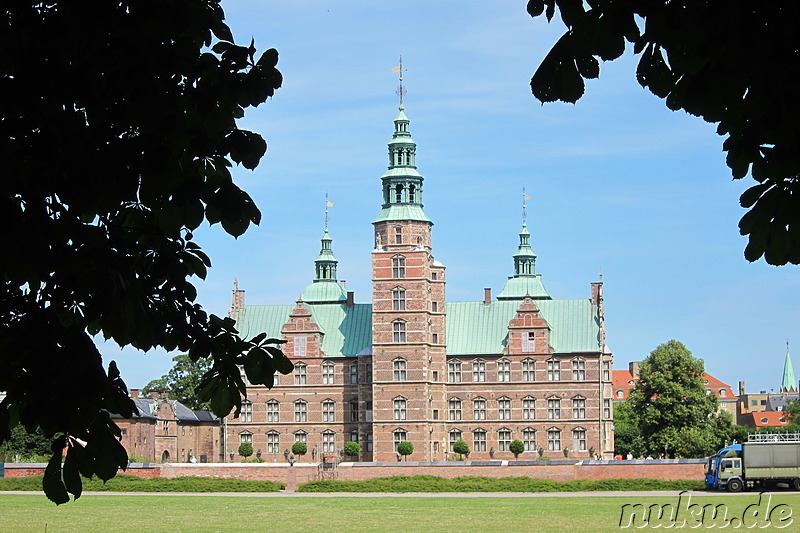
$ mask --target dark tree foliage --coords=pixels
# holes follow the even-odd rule
[[[254,451],[252,444],[248,442],[241,442],[238,448],[238,454],[245,459],[250,456],[253,455]]]
[[[568,30],[555,44],[531,78],[533,95],[543,102],[575,102],[584,94],[584,79],[598,78],[600,71],[599,61],[617,60],[626,50],[626,42],[632,44],[633,53],[641,56],[635,76],[640,84],[662,99],[671,110],[683,110],[718,125],[717,133],[726,137],[723,145],[734,179],[744,178],[749,172],[758,183],[741,194],[741,206],[749,209],[739,223],[741,235],[750,235],[744,254],[750,262],[763,257],[772,265],[800,264],[800,150],[800,129],[796,128],[800,115],[800,100],[796,96],[795,81],[800,75],[800,51],[797,36],[800,32],[800,4],[793,2],[733,2],[721,0],[530,0],[526,8],[533,18],[544,14],[550,22],[557,10]]]
[[[293,454],[301,456],[307,454],[307,444],[304,442],[298,442],[293,443],[291,450]]]
[[[252,170],[267,149],[260,135],[236,127],[246,108],[264,102],[281,84],[275,49],[256,57],[254,45],[236,46],[218,0],[108,1],[103,2],[6,0],[0,8],[0,160],[3,164],[0,198],[0,389],[8,394],[0,404],[0,442],[6,441],[15,426],[41,427],[46,437],[55,437],[43,484],[47,497],[59,504],[81,496],[81,475],[110,479],[128,460],[109,412],[129,417],[134,406],[113,360],[106,371],[93,339],[97,335],[144,351],[157,347],[185,352],[193,362],[210,357],[211,367],[198,387],[198,394],[218,416],[239,410],[245,387],[237,365],[243,365],[250,382],[272,386],[274,371],[291,372],[291,363],[264,334],[249,340],[240,339],[232,320],[207,314],[197,303],[191,277],[204,278],[210,262],[191,234],[205,219],[236,238],[261,217],[252,199],[233,182],[229,169],[234,162]],[[62,450],[68,450],[62,471]]]
[[[14,462],[16,455],[25,458],[36,456],[50,455],[51,451],[51,439],[46,438],[40,428],[29,430],[23,426],[19,425],[12,429],[10,438],[0,445],[0,462]]]
[[[521,454],[525,451],[524,444],[521,440],[516,439],[511,442],[509,446],[509,450],[514,454],[515,460]]]
[[[412,454],[414,450],[414,447],[412,443],[407,441],[402,441],[397,444],[397,451],[400,455],[405,457]]]
[[[468,457],[470,452],[469,445],[463,439],[459,439],[453,443],[452,449],[454,453]]]
[[[209,407],[208,402],[201,402],[198,398],[197,388],[203,377],[212,367],[212,360],[205,358],[194,361],[187,355],[183,354],[173,358],[174,364],[167,374],[156,380],[152,380],[141,391],[146,395],[152,392],[168,392],[170,398],[178,401],[192,409],[205,409]]]
[[[350,456],[358,456],[361,451],[361,447],[357,442],[349,441],[344,444],[343,450],[345,455]]]

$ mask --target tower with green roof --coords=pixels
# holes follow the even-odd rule
[[[513,255],[515,271],[514,275],[509,277],[501,291],[497,296],[497,300],[521,300],[528,296],[532,299],[539,300],[547,300],[552,299],[541,282],[541,275],[536,274],[535,265],[537,257],[530,245],[530,233],[527,228],[527,224],[523,222],[523,226],[519,234],[519,246],[517,252]]]
[[[327,226],[321,239],[321,250],[315,261],[316,276],[312,283],[305,288],[301,295],[301,300],[307,303],[340,303],[346,301],[347,297],[345,289],[337,280],[337,268],[338,262],[333,253],[332,242]]]
[[[780,391],[784,393],[791,392],[797,392],[798,388],[798,383],[795,376],[789,352],[788,341],[787,342],[787,347]]]

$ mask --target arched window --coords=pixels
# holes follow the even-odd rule
[[[276,431],[270,431],[266,433],[267,449],[267,453],[276,454],[280,452],[280,444],[279,433]]]
[[[462,403],[461,399],[457,398],[451,398],[448,403],[449,403],[449,420],[454,421],[458,421],[462,419]]]
[[[393,361],[393,377],[394,381],[406,381],[407,377],[407,364],[405,359],[398,358]]]
[[[406,398],[400,396],[393,399],[393,408],[394,420],[406,420],[407,412],[407,402]]]
[[[511,420],[512,411],[511,410],[511,399],[507,397],[501,397],[498,401],[498,416],[500,420]]]
[[[335,438],[335,433],[331,430],[325,430],[322,434],[322,449],[323,453],[332,453],[336,451]]]
[[[400,279],[406,277],[405,268],[406,264],[405,257],[401,255],[397,255],[392,258],[392,277]]]
[[[413,184],[409,186],[409,200],[410,204],[415,202],[415,187]],[[411,164],[410,157],[410,153],[409,151],[407,158],[408,156],[408,164]]]
[[[581,396],[577,396],[572,399],[573,417],[575,419],[586,419],[586,399]]]
[[[535,403],[536,401],[532,396],[528,396],[522,399],[523,407],[523,419],[532,420],[536,418],[535,413]]]
[[[307,413],[308,411],[307,406],[307,402],[303,400],[295,400],[294,404],[295,422],[307,422]]]
[[[523,381],[535,381],[535,361],[532,359],[526,359],[522,361]]]
[[[448,361],[448,381],[452,383],[460,383],[462,380],[462,364],[460,360],[456,359],[452,359]]]
[[[486,452],[486,430],[480,428],[473,431],[473,452]]]
[[[506,359],[500,359],[497,363],[497,367],[498,381],[503,382],[507,382],[511,381],[510,377],[510,373],[511,365],[510,361]]]
[[[398,343],[406,343],[406,324],[403,320],[398,320],[393,322],[393,342]]]
[[[473,420],[486,420],[486,399],[478,397],[473,400]]]
[[[334,384],[335,380],[335,369],[334,364],[330,363],[324,363],[322,366],[322,370],[323,384]]]
[[[395,203],[402,203],[403,186],[401,184],[397,184],[395,188]],[[399,156],[398,154],[398,158],[399,160]]]
[[[536,440],[536,429],[528,427],[523,430],[523,442],[525,451],[537,451]]]
[[[295,385],[306,385],[307,381],[307,365],[303,363],[297,363],[294,370],[295,376]]]
[[[578,451],[583,451],[587,450],[586,441],[586,430],[581,427],[575,428],[572,433],[573,435],[573,450]]]
[[[335,422],[335,402],[331,399],[327,399],[322,402],[322,408],[323,422]]]
[[[279,422],[279,401],[273,399],[266,402],[267,422]]]
[[[548,446],[548,451],[561,451],[561,429],[553,427],[547,430]]]

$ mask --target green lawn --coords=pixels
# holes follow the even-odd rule
[[[432,531],[480,532],[565,531],[617,531],[622,507],[626,504],[677,504],[677,498],[595,497],[493,498],[397,497],[357,498],[342,497],[292,498],[177,496],[164,494],[151,496],[88,495],[57,508],[40,494],[20,495],[0,493],[0,532],[76,532],[99,531],[105,532],[156,531],[183,532],[245,531],[282,533],[323,531],[362,532],[376,531],[410,533]],[[722,493],[709,496],[694,496],[692,503],[726,504],[730,516],[741,516],[745,507],[758,502],[759,494],[732,495]],[[771,508],[784,503],[784,514],[800,508],[800,494],[772,496]],[[796,529],[794,524],[785,530]]]

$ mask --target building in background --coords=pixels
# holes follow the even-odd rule
[[[487,288],[481,301],[453,302],[446,301],[446,267],[433,256],[432,223],[423,209],[423,176],[416,170],[416,146],[410,135],[408,119],[401,104],[389,146],[389,165],[381,180],[383,202],[373,223],[375,240],[372,252],[372,291],[370,303],[355,303],[355,297],[337,280],[337,266],[327,222],[315,266],[315,278],[293,305],[244,305],[244,292],[235,285],[231,314],[245,338],[262,332],[288,341],[282,348],[296,366],[292,375],[278,376],[272,389],[248,384],[247,397],[239,418],[228,418],[225,448],[231,453],[243,442],[250,442],[265,460],[281,461],[295,441],[307,442],[312,459],[338,455],[347,440],[361,443],[361,460],[396,460],[397,443],[408,440],[415,446],[411,460],[442,460],[450,457],[453,443],[462,439],[470,445],[470,459],[511,459],[510,442],[522,440],[528,457],[588,457],[595,452],[609,458],[613,454],[611,369],[612,357],[605,345],[602,281],[590,284],[590,298],[560,301],[549,296],[535,267],[537,257],[530,245],[531,236],[524,217],[517,250],[513,255],[514,271],[495,299]],[[480,255],[476,242],[464,242]]]

